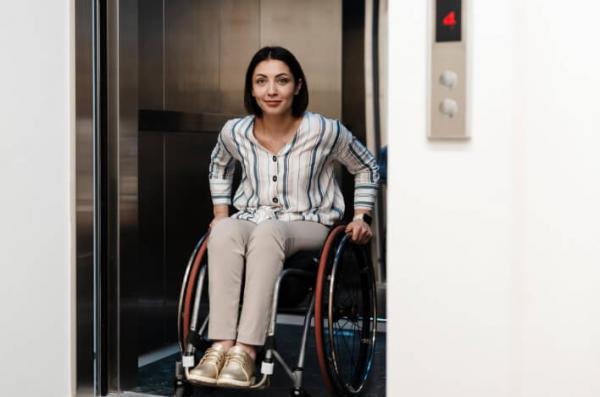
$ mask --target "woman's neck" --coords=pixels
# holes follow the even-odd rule
[[[296,126],[297,120],[291,113],[283,115],[267,115],[263,114],[259,119],[262,125],[262,129],[265,134],[270,135],[285,135],[289,133]]]

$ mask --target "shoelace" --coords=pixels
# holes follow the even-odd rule
[[[222,362],[224,358],[224,354],[213,348],[208,348],[206,352],[202,358],[200,362],[200,364],[202,364],[210,360],[215,360],[218,367],[221,361]]]
[[[246,375],[247,375],[248,370],[246,367],[246,362],[249,361],[245,359],[245,354],[243,353],[229,353],[227,356],[226,361],[224,366],[226,366],[231,362],[238,364],[243,370]]]

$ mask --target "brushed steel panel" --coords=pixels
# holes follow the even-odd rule
[[[259,48],[260,44],[259,30],[260,26],[260,0],[225,0],[221,2],[220,45],[220,66],[219,85],[221,97],[221,113],[246,114],[243,103],[244,80],[247,66],[251,58]]]
[[[108,392],[120,392],[120,356],[119,345],[120,341],[119,326],[119,281],[118,252],[119,238],[118,215],[118,135],[119,131],[118,106],[119,101],[118,78],[119,65],[118,60],[119,16],[117,0],[107,1],[107,24],[106,29],[107,53],[106,58],[107,112],[105,146],[102,147],[105,164],[104,168],[106,175],[101,176],[104,180],[106,192],[104,193],[106,202],[105,213],[103,214],[106,230],[101,243],[107,248],[106,264],[102,263],[101,280],[102,287],[100,291],[107,306],[102,310],[104,315],[106,344],[102,348],[106,355]]]
[[[165,64],[166,68],[165,81],[165,109],[178,111],[202,113],[206,112],[218,113],[221,108],[219,90],[219,36],[220,4],[219,0],[207,0],[203,1],[189,0],[170,0],[165,3]]]
[[[95,396],[94,339],[94,267],[93,254],[94,250],[93,173],[93,105],[93,33],[94,25],[92,15],[92,2],[87,0],[77,0],[75,4],[75,34],[76,112],[76,157],[75,161],[76,173],[76,315],[77,350],[76,357],[76,396]]]
[[[137,300],[138,277],[140,270],[138,260],[139,255],[138,240],[138,43],[138,0],[119,0],[119,33],[118,52],[119,56],[118,85],[119,94],[118,107],[118,219],[119,236],[118,249],[119,295],[119,338],[120,356],[119,365],[121,390],[132,389],[136,384],[138,351]]]
[[[303,1],[287,0],[260,0],[260,40],[261,46],[268,45],[280,45],[292,51],[301,64],[307,78],[310,97],[309,110],[322,113],[330,117],[341,118],[342,57],[342,0],[307,0]]]
[[[138,181],[137,169],[138,61],[137,21],[138,17],[137,0],[112,0],[107,3],[107,97],[108,101],[107,118],[107,157],[107,206],[106,210],[107,224],[108,263],[105,277],[108,310],[107,317],[108,383],[109,392],[117,392],[134,388],[137,370],[136,283],[138,268]]]
[[[138,100],[140,109],[164,110],[164,56],[163,52],[164,46],[164,27],[163,20],[164,14],[163,10],[164,0],[144,0],[140,3],[139,10],[139,24],[138,28],[139,46],[139,63],[141,66],[139,69],[139,96]]]
[[[140,131],[139,142],[139,215],[140,245],[140,264],[144,269],[139,275],[138,281],[139,305],[139,329],[144,332],[138,332],[139,354],[148,353],[166,344],[164,333],[165,321],[164,309],[165,257],[164,182],[164,134],[157,132]]]

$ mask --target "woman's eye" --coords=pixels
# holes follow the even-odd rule
[[[279,84],[284,85],[288,83],[289,83],[290,80],[287,78],[282,78],[278,80]]]
[[[257,79],[256,82],[256,84],[261,85],[265,84],[266,82],[266,80],[264,79]]]

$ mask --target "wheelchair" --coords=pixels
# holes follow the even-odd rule
[[[309,332],[313,325],[317,359],[323,381],[332,396],[357,396],[364,390],[371,369],[375,347],[377,323],[376,287],[373,268],[367,246],[354,244],[345,233],[345,225],[338,225],[331,229],[320,252],[300,252],[287,259],[274,287],[271,317],[265,344],[256,361],[257,366],[256,382],[248,389],[263,389],[268,388],[276,360],[292,381],[291,396],[310,396],[303,387],[303,370]],[[175,397],[193,396],[193,388],[197,386],[187,376],[203,352],[210,344],[206,338],[208,319],[206,304],[202,305],[202,300],[207,298],[205,285],[207,281],[207,250],[208,232],[197,243],[188,262],[180,292],[178,308],[178,335],[181,358],[176,364]],[[295,308],[295,313],[304,313],[303,329],[297,361],[292,368],[276,349],[276,317],[284,303],[280,302],[285,294],[292,304],[303,303],[302,309]],[[291,296],[289,290],[296,290]]]

